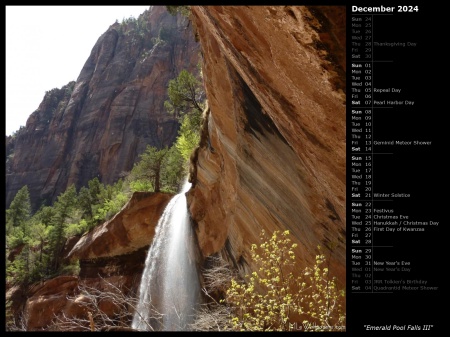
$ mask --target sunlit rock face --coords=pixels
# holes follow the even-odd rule
[[[242,270],[252,268],[249,250],[252,243],[259,243],[259,232],[263,229],[269,234],[276,230],[290,230],[291,238],[298,244],[296,265],[299,269],[313,264],[318,245],[322,246],[330,264],[331,273],[338,277],[340,286],[345,285],[345,83],[345,7],[243,6],[194,6],[192,10],[194,24],[202,47],[204,83],[210,108],[207,144],[200,149],[196,165],[196,175],[188,200],[191,213],[196,223],[199,244],[204,256],[219,252],[223,253]]]
[[[69,259],[76,259],[83,260],[117,256],[131,253],[150,244],[154,235],[156,226],[160,217],[163,212],[165,207],[173,195],[168,193],[139,192],[135,192],[129,202],[114,217],[102,224],[97,226],[92,230],[81,237],[66,256]]]
[[[111,300],[90,297],[84,293],[79,289],[87,289],[93,294],[110,292],[115,288],[120,289],[125,297],[134,295],[130,290],[135,287],[136,279],[135,275],[126,273],[122,275],[105,275],[99,274],[95,277],[91,278],[83,278],[75,276],[59,276],[35,285],[28,290],[28,297],[24,306],[23,313],[25,318],[24,323],[24,328],[28,331],[37,331],[48,330],[67,331],[69,325],[62,322],[77,319],[81,319],[88,320],[88,312],[96,314],[97,310],[102,312],[107,316],[114,319],[117,308]],[[85,328],[72,325],[70,329],[72,331],[86,330],[89,326],[85,324]]]
[[[35,285],[29,290],[28,298],[25,305],[24,312],[24,317],[26,317],[26,331],[32,331],[39,330],[46,327],[52,322],[68,303],[67,296],[73,296],[76,290],[76,286],[78,285],[78,278],[75,276],[60,276]]]
[[[176,138],[179,123],[174,116],[167,113],[163,106],[167,96],[167,86],[170,79],[175,78],[183,68],[195,72],[199,57],[199,48],[186,17],[169,15],[164,6],[154,6],[137,20],[112,24],[96,42],[76,81],[61,88],[49,89],[39,107],[28,119],[25,127],[18,131],[15,137],[6,137],[6,206],[7,208],[19,189],[27,184],[34,211],[40,206],[42,201],[51,202],[72,183],[79,188],[95,177],[107,185],[115,182],[123,172],[128,172],[148,144],[157,147],[170,146]]]

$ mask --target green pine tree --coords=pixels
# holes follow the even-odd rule
[[[55,213],[51,220],[51,226],[49,229],[49,246],[52,258],[51,265],[50,267],[52,272],[57,272],[60,266],[61,258],[61,252],[66,239],[64,235],[66,224],[66,220],[70,215],[77,203],[77,193],[74,185],[71,185],[66,191],[58,196],[57,200],[54,204]]]
[[[19,227],[24,225],[31,215],[31,206],[29,192],[28,187],[25,185],[19,190],[11,203],[9,208],[6,212],[6,217],[7,229],[13,227]]]
[[[168,92],[169,99],[165,101],[164,105],[168,112],[178,117],[184,114],[190,113],[194,109],[201,113],[204,107],[202,103],[202,89],[201,82],[191,73],[186,70],[182,70],[179,74],[178,77],[169,81]]]

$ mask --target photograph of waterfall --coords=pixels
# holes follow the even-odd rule
[[[39,70],[38,55],[49,59],[59,53],[59,41],[72,41],[63,49],[68,60],[80,52],[82,66],[62,84],[38,93],[41,100],[17,129],[8,126],[6,138],[6,326],[8,331],[346,331],[347,303],[346,130],[347,7],[335,5],[215,6],[57,6],[6,6],[8,76],[7,85],[10,104],[6,113],[8,125],[20,104],[33,88],[24,87],[30,81],[49,79],[77,63],[71,61],[42,68],[36,80],[29,70],[20,81],[21,68],[30,63]],[[111,21],[82,54],[86,37],[78,41],[77,29],[93,27],[97,17],[111,17]],[[36,42],[40,52],[31,58],[19,41],[26,41],[28,50]],[[47,31],[47,22],[55,27]]]

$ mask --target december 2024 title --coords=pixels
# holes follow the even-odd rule
[[[418,12],[419,10],[419,6],[386,6],[366,7],[352,6],[352,12],[373,13],[391,13],[396,12],[400,13],[411,12]]]

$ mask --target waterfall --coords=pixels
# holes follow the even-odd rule
[[[195,257],[196,248],[194,238],[194,234],[190,222],[185,194],[192,185],[186,181],[180,193],[176,195],[170,200],[157,224],[153,241],[149,249],[145,264],[145,268],[141,280],[139,292],[139,304],[133,318],[132,327],[138,330],[151,330],[176,331],[187,330],[189,325],[192,321],[193,315],[200,298],[200,288]]]

